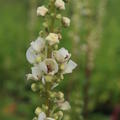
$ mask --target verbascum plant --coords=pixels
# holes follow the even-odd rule
[[[71,54],[65,48],[61,48],[59,49],[58,45],[62,39],[61,30],[64,27],[69,27],[70,25],[70,19],[67,17],[62,16],[61,11],[65,11],[65,4],[69,1],[63,0],[49,0],[48,4],[47,5],[43,5],[37,8],[37,16],[41,16],[44,20],[43,27],[44,28],[40,33],[37,39],[36,40],[31,42],[29,47],[26,53],[26,55],[28,62],[32,65],[30,74],[27,74],[27,80],[32,80],[33,82],[31,86],[33,92],[35,92],[39,95],[40,95],[42,101],[41,106],[38,106],[35,111],[36,116],[32,119],[35,120],[61,120],[63,117],[63,111],[68,110],[71,108],[69,102],[65,100],[65,98],[64,94],[60,91],[56,91],[55,89],[60,83],[64,78],[64,74],[72,73],[73,69],[75,69],[77,65],[75,62],[70,59],[71,58]]]

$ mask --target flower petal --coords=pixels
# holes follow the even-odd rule
[[[71,56],[72,55],[67,52],[69,51],[64,48],[62,48],[57,51],[53,52],[54,57],[55,57],[58,62],[64,62],[68,60],[69,60],[69,59]]]
[[[45,63],[46,62],[41,62],[40,64],[39,62],[39,67],[41,71],[47,74],[47,67]]]
[[[35,79],[38,80],[41,78],[42,74],[40,69],[39,66],[35,66],[33,67],[32,68],[32,74]]]
[[[38,120],[45,120],[46,116],[47,115],[43,112],[41,112],[38,117]]]
[[[29,47],[26,53],[26,57],[29,63],[33,64],[34,63],[35,63],[37,57],[33,49],[31,48],[33,47]]]
[[[74,61],[70,60],[66,65],[64,70],[63,73],[63,74],[72,73],[73,69],[74,69],[78,66],[77,65]]]
[[[47,73],[51,75],[53,75],[58,72],[58,66],[57,62],[53,59],[49,58],[50,59],[47,59],[46,58],[45,63],[47,67]]]
[[[56,120],[52,118],[47,117],[49,118],[46,118],[46,120]]]
[[[71,109],[71,107],[68,101],[66,101],[62,103],[59,103],[58,107],[59,106],[61,110],[67,110]]]
[[[37,52],[41,52],[45,46],[45,40],[42,39],[44,38],[38,37],[37,40],[36,40],[32,42],[31,41],[31,45],[34,51],[35,50]]]

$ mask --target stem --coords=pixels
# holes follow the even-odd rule
[[[55,10],[56,10],[54,6],[54,4],[55,0],[51,0],[53,1],[50,0],[51,3],[50,6],[50,13],[51,13],[55,14],[54,16],[49,15],[51,16],[49,17],[50,23],[48,28],[49,32],[50,33],[54,32],[54,28],[55,20],[56,12]],[[50,109],[51,103],[50,105],[51,102],[49,98],[49,93],[47,92],[51,90],[51,89],[50,85],[46,83],[46,104],[48,107],[48,109],[46,113],[48,118],[50,115]],[[47,53],[46,54],[48,58],[51,58],[52,48],[49,46],[48,45],[46,51]],[[48,22],[49,22],[49,21],[48,20]]]

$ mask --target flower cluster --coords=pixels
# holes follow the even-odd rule
[[[46,23],[44,35],[43,34],[39,36],[36,40],[31,42],[29,47],[26,53],[26,57],[29,63],[32,65],[30,74],[27,74],[27,80],[33,80],[31,87],[34,92],[38,92],[43,100],[43,105],[42,103],[41,107],[37,107],[35,111],[36,117],[33,118],[33,120],[58,120],[62,119],[63,115],[62,111],[67,110],[71,108],[69,102],[65,100],[64,95],[61,91],[57,92],[53,90],[59,85],[60,81],[64,79],[64,74],[72,73],[73,69],[75,69],[77,65],[74,61],[71,60],[71,54],[64,48],[62,48],[58,49],[58,45],[62,37],[60,33],[61,32],[57,32],[54,30],[54,26],[52,26],[54,23],[49,23],[49,21],[51,21],[58,18],[61,20],[61,24],[65,27],[68,27],[70,24],[70,19],[66,17],[62,17],[62,15],[55,12],[56,11],[65,10],[65,2],[62,0],[50,0],[48,7],[42,6],[38,7],[37,11],[37,15],[40,16],[44,17],[44,19],[50,18],[48,20],[48,21],[46,19]],[[52,29],[51,30],[51,25],[52,27]]]

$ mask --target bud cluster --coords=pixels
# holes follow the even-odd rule
[[[48,6],[43,5],[37,8],[37,16],[39,16],[43,17],[44,21],[43,26],[44,27],[44,31],[40,31],[40,35],[39,36],[36,40],[31,42],[29,47],[26,53],[26,57],[28,61],[32,66],[31,69],[31,73],[27,74],[27,80],[32,80],[33,82],[31,86],[32,91],[35,92],[39,93],[43,102],[41,105],[36,108],[35,112],[36,116],[32,119],[35,120],[61,120],[63,116],[63,111],[67,110],[71,108],[69,102],[65,100],[64,95],[61,91],[56,91],[54,90],[64,78],[64,74],[72,73],[73,69],[75,69],[77,65],[74,61],[71,60],[71,54],[64,48],[58,48],[58,43],[59,45],[61,38],[62,40],[62,36],[60,32],[60,28],[56,24],[56,22],[60,22],[64,28],[70,26],[70,19],[61,15],[61,11],[66,9],[65,8],[65,3],[69,2],[65,0],[49,0],[49,2]]]

